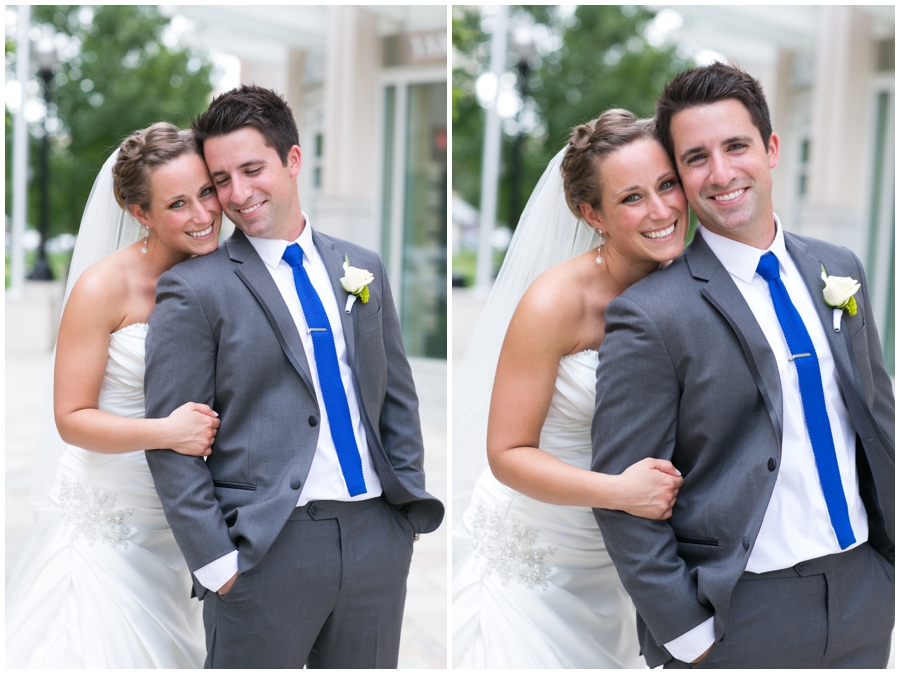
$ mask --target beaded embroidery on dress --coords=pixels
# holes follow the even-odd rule
[[[165,518],[143,451],[120,454],[98,454],[68,445],[59,462],[49,504],[35,511],[35,523],[7,584],[6,625],[6,665],[11,668],[200,668],[205,660],[205,643],[200,602],[191,599],[191,578]],[[110,335],[109,357],[99,399],[99,408],[124,417],[141,418],[144,414],[143,379],[146,324],[134,324]]]
[[[545,556],[554,551],[550,548],[536,546],[537,534],[536,529],[498,514],[482,503],[475,504],[474,516],[471,521],[472,543],[476,556],[482,558],[482,573],[487,574],[496,573],[504,584],[512,579],[527,587],[537,585],[547,588],[546,579],[551,570],[543,562]]]
[[[127,547],[127,535],[129,529],[124,520],[133,513],[133,509],[120,510],[115,508],[118,494],[88,486],[82,482],[73,482],[61,477],[57,494],[61,518],[76,534],[84,537],[91,544],[98,540],[113,547],[120,545]]]
[[[462,532],[455,532],[453,544],[453,668],[590,668],[643,667],[636,635],[634,608],[617,575],[590,508],[559,506],[539,502],[500,484],[487,469],[479,479],[463,519]],[[594,407],[597,351],[584,351],[561,358],[551,404],[541,434],[540,448],[573,465],[589,469],[591,456],[590,431]]]

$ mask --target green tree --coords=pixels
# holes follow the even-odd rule
[[[481,28],[481,16],[480,9],[454,6],[452,20],[452,41],[454,52],[452,75],[452,117],[453,143],[452,156],[454,169],[452,179],[453,190],[459,193],[469,202],[477,205],[480,197],[480,165],[485,122],[485,115],[477,99],[475,85],[477,77],[487,66],[490,36],[486,35]]]
[[[54,31],[68,35],[70,48],[60,55],[60,63],[53,81],[53,106],[60,127],[51,135],[50,233],[77,232],[82,212],[98,170],[108,155],[124,137],[133,131],[158,121],[168,121],[180,127],[188,125],[190,118],[204,110],[212,90],[210,79],[212,65],[207,56],[186,48],[168,46],[163,38],[169,19],[160,15],[156,5],[105,5],[101,6],[33,6],[32,24],[52,24]],[[29,221],[35,224],[40,175],[37,168],[38,146],[42,130],[40,124],[31,131],[29,202]],[[7,41],[7,70],[14,70],[16,54]],[[9,209],[11,177],[7,171],[7,203]],[[9,163],[12,139],[7,132],[7,159]]]

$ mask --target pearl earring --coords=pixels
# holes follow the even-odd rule
[[[149,238],[150,230],[148,225],[142,223],[142,226],[146,228],[146,235],[143,246],[141,250],[142,254],[147,254],[147,246]]]
[[[597,250],[597,256],[595,261],[598,265],[602,263],[601,249],[605,241],[602,232],[599,228],[595,228],[599,239],[599,244]]]

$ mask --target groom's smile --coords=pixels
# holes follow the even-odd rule
[[[265,202],[263,201],[246,208],[238,209],[240,213],[246,216],[250,216],[254,214],[263,206]]]
[[[717,195],[710,198],[714,199],[714,200],[722,203],[729,202],[733,201],[739,197],[745,192],[747,188],[743,188],[733,191],[723,195]]]

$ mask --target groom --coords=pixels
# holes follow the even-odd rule
[[[186,401],[204,401],[219,413],[221,425],[208,461],[161,450],[146,453],[168,519],[193,576],[195,593],[204,603],[208,667],[297,668],[396,668],[401,624],[414,537],[439,527],[444,506],[424,490],[423,447],[416,395],[384,266],[376,253],[314,231],[300,207],[296,179],[302,163],[297,130],[289,105],[274,91],[244,85],[218,97],[192,125],[224,210],[238,229],[215,253],[183,263],[160,277],[147,345],[146,400],[148,418],[161,418]],[[349,295],[339,280],[344,276],[370,277],[368,285],[356,284]],[[362,271],[346,272],[344,262]]]
[[[593,437],[593,470],[617,473],[647,454],[672,460],[685,477],[670,521],[642,520],[621,512],[594,510],[619,574],[637,607],[639,637],[648,665],[683,668],[700,661],[704,667],[886,667],[894,618],[894,396],[885,367],[861,262],[847,249],[786,232],[773,210],[771,173],[779,159],[779,138],[772,131],[765,99],[757,81],[736,68],[717,64],[680,73],[657,102],[657,125],[701,226],[683,256],[630,289],[608,306],[605,342],[601,346]],[[859,279],[854,308],[835,309],[823,299],[823,268],[829,276]]]

